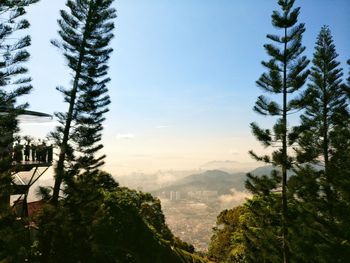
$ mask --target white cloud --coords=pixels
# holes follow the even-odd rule
[[[134,138],[135,136],[136,135],[129,133],[125,133],[127,134],[117,134],[116,137],[117,140],[129,140]]]
[[[236,189],[232,188],[231,190],[230,188],[231,194],[223,195],[219,196],[219,201],[220,201],[222,206],[226,208],[231,208],[234,206],[236,206],[242,204],[247,198],[251,198],[252,195],[249,193],[245,191],[237,191]]]

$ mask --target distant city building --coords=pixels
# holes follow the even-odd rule
[[[176,191],[170,191],[170,200],[172,201],[179,200],[181,199],[181,195],[180,192]]]
[[[175,192],[174,191],[170,191],[170,200],[175,200],[176,199]]]
[[[192,199],[202,200],[203,199],[207,200],[211,198],[216,198],[218,196],[218,192],[216,191],[211,191],[207,190],[209,191],[191,191],[187,193],[187,196]]]
[[[203,191],[203,196],[208,197],[216,197],[218,194],[218,192],[216,191]]]

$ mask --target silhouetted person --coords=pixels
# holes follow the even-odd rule
[[[25,161],[28,162],[29,160],[30,152],[30,148],[29,143],[27,143],[24,148],[24,153]]]
[[[33,144],[31,146],[31,154],[32,162],[35,162],[36,160],[36,146],[37,145]]]
[[[14,158],[16,162],[20,163],[23,159],[23,155],[22,151],[23,147],[21,144],[17,143],[16,144],[14,148]]]
[[[51,145],[50,144],[47,148],[48,159],[47,159],[50,164],[53,160],[53,146]]]
[[[41,146],[41,162],[45,163],[46,161],[47,163],[47,147],[44,141]]]
[[[43,161],[42,160],[42,152],[43,152],[42,148],[42,144],[40,144],[36,146],[36,160],[39,162]]]

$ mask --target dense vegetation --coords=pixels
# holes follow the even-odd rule
[[[304,49],[301,43],[301,36],[305,29],[303,24],[296,25],[300,8],[293,9],[294,0],[279,0],[282,13],[274,10],[271,21],[275,27],[283,29],[284,36],[266,35],[270,40],[282,46],[282,50],[269,44],[264,46],[272,60],[261,63],[269,70],[257,81],[257,85],[267,92],[281,95],[281,105],[262,96],[259,97],[254,110],[263,115],[277,116],[279,118],[272,130],[259,128],[257,124],[252,124],[253,134],[267,147],[274,146],[276,150],[270,155],[259,156],[251,152],[255,159],[274,165],[276,169],[270,175],[256,176],[249,174],[245,187],[253,194],[252,198],[239,207],[224,211],[217,217],[217,223],[209,250],[209,257],[219,262],[335,262],[347,262],[350,257],[350,236],[349,231],[350,207],[349,146],[350,140],[349,83],[344,83],[343,76],[330,29],[326,26],[322,27],[317,39],[310,72],[306,70],[308,59],[300,56]],[[301,111],[299,126],[288,127],[287,117],[290,113]],[[308,86],[304,91],[287,100],[294,93],[298,91],[307,80],[308,75]],[[292,175],[287,177],[288,169],[293,171]]]
[[[31,55],[27,50],[31,43],[31,37],[21,32],[29,27],[29,22],[22,17],[25,15],[25,7],[38,1],[36,0],[9,0],[0,2],[0,56],[0,112],[5,112],[8,114],[0,114],[0,211],[5,209],[9,202],[11,177],[10,175],[11,165],[11,155],[9,145],[12,145],[14,141],[14,133],[18,131],[16,116],[28,107],[28,103],[17,104],[19,99],[28,94],[32,91],[31,78],[27,75],[28,70],[25,65]]]
[[[65,198],[56,206],[48,205],[36,219],[39,225],[36,255],[40,255],[37,259],[43,262],[138,262],[180,262],[178,253],[188,259],[193,258],[190,254],[194,251],[193,247],[173,236],[166,224],[164,216],[161,210],[160,201],[149,194],[146,194],[118,186],[111,176],[102,172],[100,172],[93,177],[86,176],[72,182],[65,190]]]
[[[31,37],[22,32],[29,27],[29,22],[22,17],[25,15],[25,8],[31,4],[37,2],[37,0],[7,0],[0,2],[0,89],[0,188],[0,261],[5,263],[4,258],[10,259],[7,262],[21,262],[21,257],[25,256],[28,246],[26,241],[27,235],[24,222],[16,221],[15,215],[11,213],[9,206],[11,191],[11,173],[13,168],[10,145],[14,143],[14,135],[18,130],[18,125],[17,116],[28,107],[27,103],[18,104],[20,99],[25,95],[29,94],[32,89],[31,79],[28,75],[28,70],[25,65],[31,55],[27,50],[31,43]]]

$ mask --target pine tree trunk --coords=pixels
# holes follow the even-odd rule
[[[76,73],[73,84],[73,87],[71,91],[71,96],[64,131],[62,142],[60,148],[60,152],[59,157],[55,171],[55,181],[51,203],[57,207],[59,198],[60,188],[64,178],[64,164],[66,156],[68,145],[69,136],[71,125],[73,118],[74,109],[78,87],[79,80],[81,76],[81,70],[84,57],[86,41],[87,30],[87,26],[90,22],[91,10],[91,5],[90,7],[86,23],[86,26],[79,52],[79,58]],[[48,235],[48,239],[43,248],[42,254],[43,262],[48,262],[51,256],[51,243],[52,237]]]
[[[330,186],[331,184],[329,176],[329,143],[328,132],[329,128],[328,119],[328,114],[327,105],[330,103],[327,101],[326,92],[326,88],[327,83],[325,78],[326,74],[327,73],[323,72],[324,75],[323,80],[323,87],[324,91],[323,100],[323,155],[325,168],[324,170],[326,182],[325,180],[325,190],[329,215],[332,219],[333,211],[332,206],[333,202],[332,197],[331,188]]]
[[[282,166],[282,222],[283,256],[283,262],[288,263],[289,261],[288,251],[287,238],[287,209],[288,211],[287,202],[287,195],[286,191],[287,183],[287,160],[288,162],[287,155],[287,59],[286,55],[287,45],[287,28],[285,28],[285,35],[284,52],[283,87],[283,127],[282,150],[282,157],[283,161]]]
[[[67,115],[62,142],[60,148],[60,152],[59,157],[55,171],[56,175],[52,198],[51,201],[52,204],[57,205],[59,197],[60,187],[64,178],[64,164],[68,147],[69,135],[73,118],[74,109],[78,87],[79,82],[81,75],[82,64],[84,59],[85,53],[86,40],[92,13],[91,4],[90,4],[86,22],[85,30],[79,52],[79,59],[71,93],[69,108]]]

